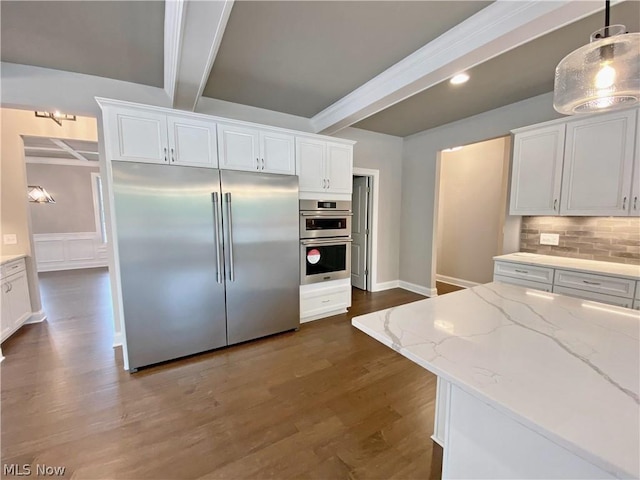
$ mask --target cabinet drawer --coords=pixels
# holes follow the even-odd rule
[[[608,295],[590,291],[558,286],[553,286],[553,293],[556,293],[578,298],[619,306],[627,308],[631,308],[632,306],[633,300],[629,298],[624,298],[611,295]]]
[[[547,292],[552,292],[552,285],[519,278],[515,278],[498,275],[494,275],[493,281],[504,283],[516,285],[530,288]]]
[[[640,300],[635,300],[633,303],[633,309],[638,310],[640,310]]]
[[[553,268],[550,268],[513,263],[496,261],[494,267],[494,275],[516,278],[549,284],[553,283]]]
[[[349,306],[349,291],[347,290],[332,291],[324,292],[314,292],[313,294],[301,295],[300,301],[301,303],[301,318],[317,315],[326,312],[346,308]]]
[[[25,262],[23,258],[21,258],[7,263],[1,267],[0,272],[0,278],[4,279],[5,277],[21,272],[25,271]]]
[[[555,270],[554,286],[558,286],[578,289],[608,295],[612,295],[631,299],[634,295],[635,285],[635,280],[577,272],[561,270]]]
[[[638,300],[640,300],[640,281],[636,281],[635,295],[635,299]]]

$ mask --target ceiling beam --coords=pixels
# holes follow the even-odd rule
[[[165,4],[165,89],[174,108],[185,110],[194,111],[205,87],[219,48],[233,4],[233,0],[209,1],[185,0],[168,0]]]
[[[53,138],[49,138],[49,140],[61,149],[65,151],[76,158],[76,159],[88,162],[89,161],[86,157],[79,153],[67,144],[61,140]]]
[[[566,0],[550,1],[528,0],[524,1],[498,0],[411,54],[314,116],[311,122],[316,133],[332,134],[450,78],[457,73],[464,71],[543,35],[601,10],[604,5],[600,2]],[[585,42],[591,32],[585,32]]]

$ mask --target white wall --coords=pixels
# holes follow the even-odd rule
[[[503,224],[506,201],[506,188],[509,163],[509,151],[506,147],[511,137],[502,137],[465,146],[462,150],[441,153],[439,194],[437,224],[437,275],[459,280],[463,286],[468,282],[477,283],[489,283],[493,276],[493,256],[501,253]]]
[[[435,267],[432,257],[435,241],[433,228],[437,195],[436,180],[436,172],[438,152],[446,148],[474,143],[489,139],[507,135],[512,129],[553,119],[561,116],[553,110],[551,92],[519,102],[404,138],[402,169],[401,233],[400,246],[400,280],[431,289],[435,287]]]

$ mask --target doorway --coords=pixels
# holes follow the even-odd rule
[[[379,174],[379,170],[354,168],[353,179],[352,208],[353,212],[352,227],[351,278],[352,287],[365,291],[373,291],[375,286],[377,249],[377,191]]]

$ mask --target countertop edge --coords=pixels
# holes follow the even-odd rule
[[[617,477],[626,478],[635,478],[635,474],[626,471],[591,452],[551,432],[500,402],[486,395],[472,386],[414,355],[409,351],[392,343],[388,338],[370,329],[364,325],[358,323],[355,317],[351,322],[354,327],[434,374],[441,377],[460,388],[480,401],[502,413],[518,423],[540,435],[559,446],[575,454],[586,461]]]
[[[5,265],[5,264],[21,258],[25,258],[29,256],[28,255],[24,253],[22,254],[8,255],[4,255],[0,257],[0,265]]]

